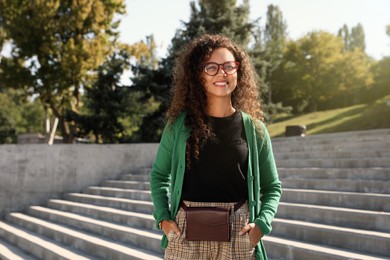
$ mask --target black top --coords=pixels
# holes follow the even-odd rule
[[[248,197],[247,179],[248,157],[248,149],[244,127],[241,113],[236,111],[232,116],[221,118],[209,117],[214,132],[216,136],[215,140],[209,141],[200,149],[199,160],[192,159],[190,168],[186,167],[182,192],[182,200],[201,202],[237,202]]]

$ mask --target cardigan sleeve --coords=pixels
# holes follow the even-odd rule
[[[154,206],[153,215],[155,219],[155,224],[157,228],[162,220],[171,219],[171,215],[169,209],[169,194],[171,179],[171,171],[172,153],[174,141],[174,129],[168,123],[164,129],[157,153],[156,158],[150,173],[150,185],[151,195],[152,201]]]
[[[256,218],[254,222],[258,225],[263,235],[267,235],[272,231],[271,223],[277,211],[277,209],[282,192],[281,182],[279,180],[276,166],[273,153],[272,148],[271,140],[268,132],[264,124],[262,124],[262,131],[261,136],[262,137],[258,136],[258,148],[260,180],[260,196],[261,206],[259,214]]]

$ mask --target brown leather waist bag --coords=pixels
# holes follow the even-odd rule
[[[189,241],[217,241],[230,242],[230,215],[231,211],[230,208],[216,207],[187,207],[184,203],[180,204],[186,213],[186,239]],[[244,200],[237,203],[234,207],[234,211],[240,208],[245,202]]]

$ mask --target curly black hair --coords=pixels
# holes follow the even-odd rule
[[[227,37],[220,34],[205,34],[191,41],[183,50],[176,60],[173,72],[173,78],[172,99],[167,112],[167,116],[168,124],[172,125],[175,120],[182,112],[186,112],[185,124],[191,131],[187,144],[186,156],[188,166],[190,163],[190,157],[198,159],[200,147],[208,140],[213,139],[214,135],[209,122],[206,112],[207,98],[202,75],[204,62],[208,60],[214,50],[220,48],[226,48],[232,53],[236,61],[240,63],[237,73],[237,86],[232,94],[232,106],[236,109],[250,114],[254,121],[259,120],[264,122],[263,113],[261,108],[259,88],[256,79],[254,68],[247,53],[240,48]]]

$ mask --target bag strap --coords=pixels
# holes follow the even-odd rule
[[[242,200],[238,202],[234,205],[234,212],[238,210],[246,201],[244,198],[243,200]],[[189,207],[188,208],[182,200],[181,205],[181,207],[186,211]]]

